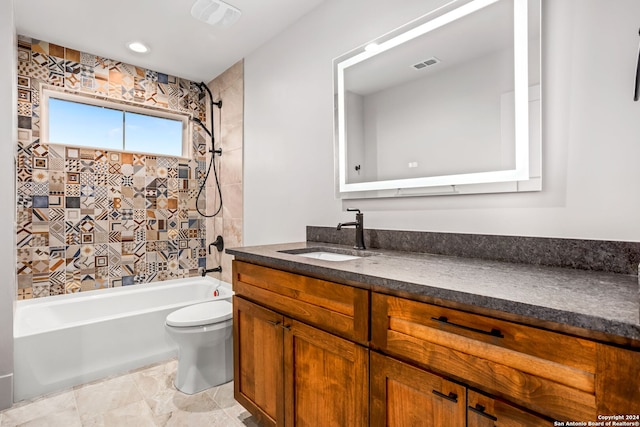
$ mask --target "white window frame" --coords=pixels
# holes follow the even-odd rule
[[[51,98],[121,111],[135,113],[155,117],[174,120],[182,122],[182,145],[181,149],[182,155],[177,157],[187,158],[190,159],[192,153],[190,116],[184,113],[173,112],[147,107],[133,105],[123,102],[118,102],[114,100],[99,98],[87,94],[66,92],[43,86],[41,94],[41,105],[40,138],[42,143],[69,146],[77,146],[85,148],[103,149],[112,151],[115,149],[90,145],[70,145],[63,142],[51,142],[49,138],[49,100]],[[170,155],[148,151],[131,151],[126,149],[126,137],[124,149],[114,150],[119,152],[132,152],[167,157],[174,157]]]

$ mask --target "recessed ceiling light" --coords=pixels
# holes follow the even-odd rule
[[[139,53],[147,53],[151,50],[143,43],[138,41],[134,41],[127,44],[128,48],[134,52]]]

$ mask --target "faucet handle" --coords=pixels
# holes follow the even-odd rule
[[[362,213],[361,212],[359,209],[355,208],[347,208],[347,211],[352,212]]]

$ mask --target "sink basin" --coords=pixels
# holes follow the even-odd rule
[[[328,261],[345,261],[358,259],[362,258],[358,256],[321,251],[316,251],[318,252],[314,252],[300,253],[295,255],[304,257],[318,259]]]
[[[318,246],[320,247],[310,247],[278,251],[280,252],[303,257],[327,261],[346,261],[359,259],[374,254],[364,251],[349,249]]]

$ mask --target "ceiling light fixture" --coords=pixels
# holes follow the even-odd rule
[[[138,41],[134,41],[127,44],[127,47],[132,51],[138,53],[145,54],[143,53],[147,53],[151,50],[143,43]]]
[[[229,27],[235,23],[239,18],[241,14],[240,10],[233,6],[220,0],[196,0],[192,7],[191,12],[193,17],[210,25],[224,28]]]

